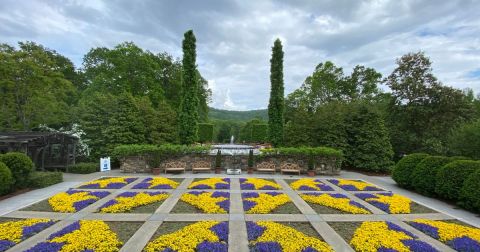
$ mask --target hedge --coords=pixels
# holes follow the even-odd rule
[[[199,123],[198,126],[198,141],[202,143],[211,142],[213,141],[214,129],[214,125],[209,123]]]
[[[480,213],[480,192],[479,188],[480,182],[480,169],[478,169],[468,177],[463,184],[462,188],[461,188],[459,200],[458,204],[467,209],[475,211]]]
[[[31,159],[26,155],[22,153],[16,152],[12,152],[0,155],[0,162],[5,163],[10,170],[15,181],[14,188],[25,188],[29,186],[29,179],[31,174],[34,170],[34,165]]]
[[[343,151],[327,147],[281,147],[279,148],[275,148],[261,149],[261,155],[278,155],[291,156],[312,157],[327,157],[332,158],[343,159]]]
[[[458,160],[447,164],[439,169],[437,173],[436,180],[436,187],[435,192],[441,197],[448,200],[458,200],[463,184],[468,177],[475,172],[480,169],[480,161],[464,160]],[[478,184],[476,187],[478,191]]]
[[[11,172],[9,168],[2,162],[0,162],[0,195],[2,195],[6,194],[10,192],[14,183],[14,180]]]
[[[63,182],[63,174],[60,172],[35,172],[31,174],[30,183],[30,188],[42,188],[50,186],[59,183]]]
[[[130,145],[120,145],[114,148],[112,155],[116,158],[123,158],[131,156],[147,155],[148,156],[152,155],[156,155],[164,157],[196,153],[202,153],[209,152],[211,148],[208,145],[204,146],[198,146],[176,145],[171,144],[161,145],[145,145],[134,144]]]
[[[69,173],[82,174],[87,174],[96,172],[100,171],[100,165],[97,163],[78,163],[74,165],[68,167],[68,171]]]
[[[266,124],[253,124],[252,127],[252,140],[256,142],[264,142],[267,140],[268,134],[268,125]]]
[[[412,180],[412,173],[418,163],[428,156],[428,154],[420,153],[416,153],[414,154],[410,154],[404,157],[398,161],[394,168],[392,172],[392,179],[396,181],[399,186],[406,188],[412,188],[411,178]]]
[[[453,161],[453,159],[449,157],[437,156],[429,156],[420,161],[416,166],[413,171],[411,175],[411,183],[413,188],[418,192],[425,195],[431,196],[435,195],[436,175],[438,170],[443,166]]]

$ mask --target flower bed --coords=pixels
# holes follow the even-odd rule
[[[128,212],[137,207],[146,205],[165,200],[169,195],[165,192],[124,192],[119,195],[114,199],[110,200],[100,207],[99,211],[103,213],[119,213]]]
[[[251,246],[251,251],[333,251],[333,249],[326,243],[315,237],[305,235],[305,234],[291,227],[274,222],[268,221],[263,221],[255,222],[247,221],[247,232],[250,248]]]
[[[23,220],[17,220],[7,221],[0,224],[0,252],[5,251],[19,243],[24,240],[32,236],[49,227],[55,223],[55,221],[48,219],[25,219]]]
[[[230,179],[228,178],[209,178],[207,179],[203,179],[196,181],[192,182],[189,186],[188,189],[230,189]]]
[[[441,241],[454,249],[458,251],[480,251],[480,229],[460,224],[455,223],[451,223],[443,221],[439,221],[420,219],[407,223],[426,234],[432,237]]]
[[[357,251],[413,251],[417,252],[438,251],[430,245],[418,239],[417,236],[395,224],[387,221],[374,221],[370,222],[363,222],[358,229],[356,229],[352,239],[351,238],[350,245]]]
[[[70,251],[118,251],[122,245],[122,243],[118,238],[116,233],[111,230],[109,226],[105,222],[98,220],[80,220],[69,225],[57,232],[50,235],[46,242],[39,243],[26,252],[49,251],[49,252],[58,251],[67,252]]]
[[[328,179],[328,181],[334,184],[347,191],[383,191],[383,190],[369,183],[359,180],[338,179]]]
[[[136,180],[138,178],[128,177],[114,177],[110,178],[103,178],[88,182],[80,186],[79,188],[86,189],[119,189]]]
[[[55,195],[48,199],[48,204],[52,207],[53,211],[58,212],[71,213],[79,211],[87,206],[92,204],[98,200],[110,194],[109,192],[88,191],[80,190],[70,189],[66,192],[63,192]]]
[[[178,187],[179,183],[176,181],[167,178],[161,177],[156,177],[152,178],[147,178],[140,182],[140,183],[133,186],[133,189],[174,189]]]
[[[143,250],[148,252],[161,251],[212,251],[219,252],[228,251],[228,222],[208,221],[201,221],[189,225],[181,229],[174,232],[162,235],[147,244],[147,245]]]
[[[242,190],[277,190],[281,189],[281,186],[276,183],[275,182],[264,179],[256,178],[240,178],[240,186]]]
[[[346,195],[337,193],[333,194],[323,193],[303,193],[305,194],[300,194],[301,198],[307,202],[316,204],[336,209],[345,212],[355,214],[371,214],[371,212],[364,206],[359,203],[348,198]]]
[[[319,179],[313,179],[305,178],[303,179],[299,179],[294,181],[290,183],[290,185],[294,190],[305,191],[333,191],[333,188],[328,185],[324,183]]]
[[[263,193],[251,192],[242,193],[243,205],[244,211],[249,214],[264,214],[272,212],[275,209],[287,203],[291,202],[290,198],[286,194],[278,192],[267,192]]]
[[[407,214],[411,213],[411,205],[412,201],[408,198],[397,194],[393,194],[392,192],[386,192],[384,193],[360,193],[354,194],[358,197],[377,207],[386,212],[392,214]]]
[[[220,192],[192,191],[186,193],[181,196],[180,200],[194,206],[198,209],[205,213],[228,213],[230,204],[230,192]]]

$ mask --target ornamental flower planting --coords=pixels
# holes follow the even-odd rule
[[[179,183],[173,180],[167,178],[161,177],[155,177],[153,178],[147,178],[142,181],[134,186],[133,189],[176,189],[179,184]]]
[[[256,178],[240,178],[240,186],[242,190],[277,190],[281,189],[281,186],[274,182],[268,180]]]
[[[308,236],[297,230],[291,227],[274,222],[266,221],[253,222],[249,221],[247,223],[247,232],[250,248],[251,246],[251,251],[315,251],[333,251],[333,249],[326,243],[315,237]]]
[[[114,199],[110,200],[100,207],[100,212],[105,213],[117,213],[128,212],[137,207],[146,205],[150,204],[164,200],[169,197],[166,192],[124,192],[119,195]]]
[[[307,202],[329,207],[349,213],[356,214],[372,214],[369,210],[359,203],[350,199],[346,195],[335,193],[336,194],[320,193],[305,193],[300,195],[302,199],[303,199]]]
[[[180,199],[181,200],[201,210],[205,213],[228,213],[230,204],[230,193],[226,192],[222,192],[216,191],[217,192],[196,191],[192,191],[182,195]]]
[[[338,179],[329,179],[328,181],[334,184],[347,191],[383,191],[383,190],[369,183],[359,180]]]
[[[392,214],[409,214],[411,211],[411,205],[412,201],[408,198],[397,194],[393,194],[392,192],[386,192],[384,193],[360,193],[354,194],[358,197],[364,200],[386,212]]]
[[[349,244],[357,251],[367,252],[386,251],[410,251],[419,252],[438,251],[430,245],[418,239],[417,236],[395,224],[387,221],[376,221],[372,222],[363,222],[355,232]]]
[[[55,221],[48,219],[25,219],[23,220],[8,221],[6,222],[0,223],[0,252],[5,251],[19,243],[24,240],[34,235],[47,228],[55,223]]]
[[[480,251],[480,229],[459,224],[455,223],[450,223],[443,221],[439,221],[420,219],[418,219],[408,223],[412,226],[426,234],[430,236],[443,242],[454,249],[458,251]]]
[[[230,179],[228,178],[207,178],[209,179],[205,179],[193,182],[189,185],[188,189],[230,189]]]
[[[251,192],[246,193],[242,193],[243,205],[244,211],[249,214],[265,214],[269,213],[280,206],[292,201],[286,194],[278,192],[267,192],[263,193]]]
[[[55,195],[48,199],[48,202],[54,211],[57,212],[71,213],[79,211],[87,206],[92,204],[98,200],[110,194],[109,192],[102,192],[88,191],[71,189],[66,192],[63,192]]]
[[[99,179],[92,181],[88,182],[80,186],[79,188],[86,189],[119,189],[132,182],[136,180],[138,178],[126,177],[115,177],[111,178]]]
[[[51,252],[58,251],[66,252],[83,251],[118,251],[122,245],[122,242],[118,239],[117,234],[113,232],[105,222],[98,220],[80,220],[71,224],[59,231],[50,235],[46,242],[39,243],[25,252],[34,252],[47,251]]]
[[[312,179],[306,178],[304,179],[299,179],[291,183],[290,182],[290,186],[295,190],[304,191],[333,191],[333,188],[328,185],[325,184],[318,179]]]
[[[228,222],[208,221],[201,221],[187,226],[175,232],[163,235],[148,243],[144,250],[145,252],[164,251],[203,251],[228,252]]]

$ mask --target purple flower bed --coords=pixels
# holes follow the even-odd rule
[[[430,245],[425,242],[418,240],[410,239],[406,239],[408,240],[404,240],[400,241],[406,246],[409,247],[410,250],[416,252],[435,252],[439,251],[437,250]]]
[[[119,183],[121,182],[113,183],[109,183],[106,187],[102,188],[100,188],[100,185],[98,184],[89,184],[80,186],[79,188],[85,189],[118,189],[122,188],[128,184],[129,184],[136,180],[138,178],[128,178],[124,179],[125,183]]]
[[[479,251],[480,251],[480,244],[478,241],[474,240],[469,237],[463,236],[464,237],[456,238],[448,242],[447,241],[447,245],[458,251],[464,252]]]
[[[367,186],[362,190],[359,189],[353,185],[339,185],[339,180],[335,179],[329,179],[328,181],[343,189],[347,191],[383,191],[383,190],[377,187],[373,186]]]
[[[12,247],[16,245],[17,244],[13,242],[8,240],[0,240],[0,252],[2,252],[7,250]]]
[[[438,228],[422,223],[412,222],[408,222],[410,225],[428,235],[436,239],[439,239]]]
[[[22,240],[26,239],[32,236],[49,227],[57,222],[52,220],[48,222],[43,222],[35,224],[31,226],[29,226],[23,227],[22,232]]]
[[[196,251],[199,252],[227,252],[228,250],[228,245],[224,243],[216,242],[212,242],[204,241],[197,245]]]
[[[228,242],[229,227],[228,222],[222,222],[210,228],[210,230],[214,232],[219,238],[222,241]]]
[[[64,243],[46,242],[43,242],[39,243],[33,247],[23,252],[56,252],[61,250],[61,248],[66,244]]]
[[[247,228],[247,232],[248,240],[250,241],[258,239],[258,237],[260,237],[266,229],[265,227],[262,227],[256,224],[255,222],[251,221],[247,221],[246,224]]]
[[[170,185],[166,184],[160,184],[156,186],[150,188],[151,184],[151,180],[152,182],[153,178],[147,178],[142,181],[134,186],[133,187],[132,189],[172,189],[174,188]]]

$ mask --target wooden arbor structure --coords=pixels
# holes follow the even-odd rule
[[[66,170],[69,165],[75,164],[76,144],[78,140],[76,137],[64,133],[46,132],[0,132],[0,153],[15,152],[20,152],[29,156],[34,163],[37,169],[45,170],[45,168],[65,169]]]

